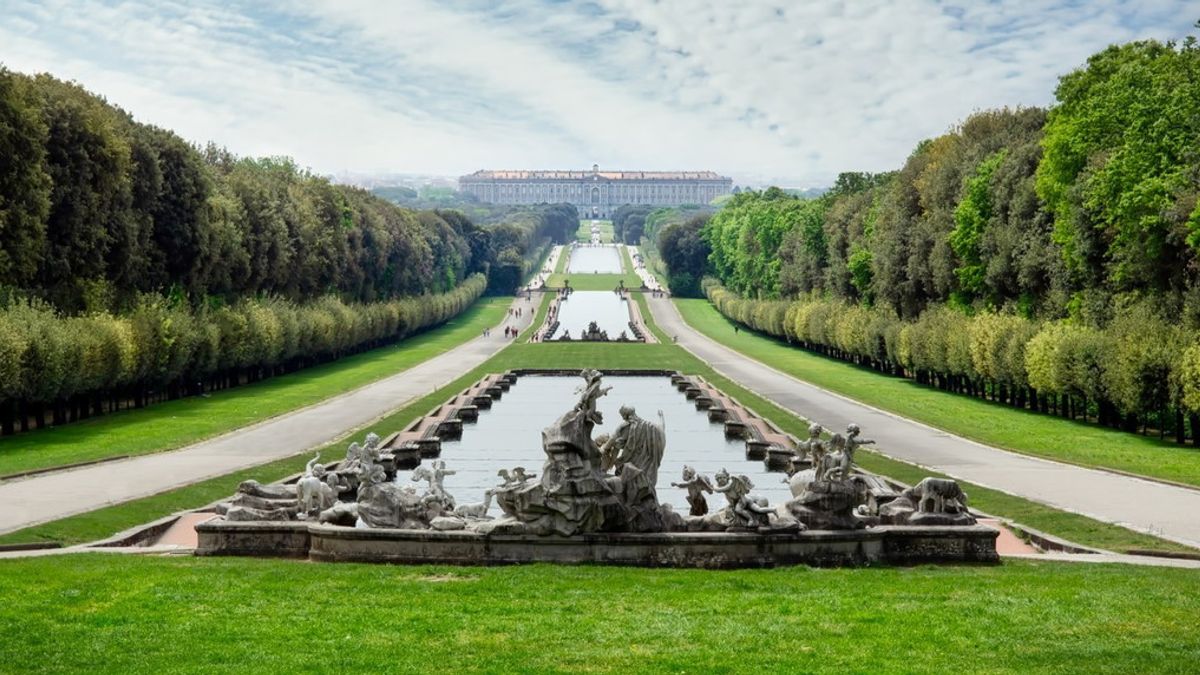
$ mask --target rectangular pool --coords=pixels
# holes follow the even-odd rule
[[[612,291],[576,291],[560,302],[558,315],[559,327],[553,338],[560,338],[564,331],[569,331],[572,340],[578,340],[591,321],[596,321],[600,330],[606,331],[610,340],[615,340],[622,331],[632,338],[629,326],[630,316],[627,301]]]
[[[687,515],[686,491],[669,486],[671,482],[681,480],[682,467],[687,463],[711,478],[722,466],[734,474],[746,474],[754,484],[753,494],[767,497],[773,505],[790,499],[789,487],[783,482],[784,474],[766,472],[764,462],[746,460],[743,440],[726,438],[722,424],[710,422],[705,411],[700,411],[663,376],[606,376],[602,382],[613,389],[597,402],[605,423],[594,430],[594,434],[611,433],[620,422],[619,406],[631,404],[642,418],[657,422],[659,409],[664,413],[667,446],[659,473],[658,500]],[[464,425],[461,440],[443,439],[440,459],[458,473],[445,478],[445,488],[461,504],[482,501],[484,490],[498,485],[497,470],[521,466],[540,475],[545,456],[541,443],[541,432],[578,401],[576,390],[584,382],[580,377],[525,375],[489,410],[481,411],[477,423]],[[707,495],[711,513],[727,504],[723,495]],[[396,480],[407,481],[412,472],[400,471]],[[500,515],[500,509],[493,504],[491,515]]]
[[[606,245],[589,246],[585,245],[573,247],[567,267],[567,274],[590,274],[594,273],[607,274],[622,274],[622,264],[620,252],[616,246]]]

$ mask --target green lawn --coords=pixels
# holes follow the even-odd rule
[[[177,448],[299,408],[356,388],[411,367],[471,339],[501,321],[512,298],[483,298],[461,315],[443,325],[395,344],[252,384],[216,392],[207,397],[191,397],[0,439],[0,475],[115,456],[144,454]]]
[[[547,279],[547,287],[560,288],[569,280],[570,285],[577,290],[589,291],[600,290],[613,290],[623,281],[626,287],[632,289],[640,288],[642,284],[640,277],[635,273],[631,258],[626,247],[620,247],[620,253],[624,270],[623,274],[567,274],[565,270],[569,256],[566,249],[560,257],[555,272]]]
[[[501,568],[327,564],[272,560],[96,555],[0,561],[0,657],[15,671],[92,672],[208,671],[465,672],[1031,672],[1144,673],[1193,672],[1200,661],[1200,634],[1194,628],[1200,605],[1200,574],[1193,570],[1014,562],[998,566],[953,566],[851,570],[796,567],[768,570],[713,571],[533,565]]]
[[[854,399],[995,447],[1086,466],[1112,469],[1200,486],[1200,450],[1152,438],[1023,410],[942,391],[802,350],[746,329],[735,334],[732,324],[705,300],[678,298],[675,302],[687,323],[711,338],[797,378]]]
[[[597,222],[600,229],[601,241],[604,243],[612,243],[614,240],[614,230],[611,220],[598,220]],[[576,235],[578,241],[587,242],[591,242],[591,225],[592,221],[590,218],[582,217]]]

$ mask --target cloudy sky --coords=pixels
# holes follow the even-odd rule
[[[74,79],[145,121],[174,130],[193,142],[213,140],[243,155],[285,154],[319,172],[424,172],[455,175],[481,168],[551,168],[712,169],[745,180],[771,180],[802,187],[825,185],[842,170],[884,170],[898,167],[918,140],[942,133],[974,110],[1005,105],[1048,105],[1057,79],[1107,44],[1142,38],[1173,39],[1193,33],[1200,3],[1172,0],[1044,2],[1035,0],[945,2],[914,0],[823,2],[736,0],[479,1],[475,0],[313,0],[309,2],[87,2],[0,0],[0,62],[12,69]]]

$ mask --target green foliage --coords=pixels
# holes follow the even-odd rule
[[[106,313],[67,317],[43,302],[17,301],[0,310],[0,400],[50,402],[132,386],[149,387],[193,381],[229,371],[265,369],[299,360],[317,361],[335,358],[350,351],[398,340],[419,330],[445,322],[471,305],[484,292],[488,280],[478,273],[450,292],[371,303],[347,303],[331,295],[304,304],[278,298],[244,299],[214,309],[171,306],[158,296],[143,296],[129,313],[118,317]]]
[[[1056,93],[1058,104],[1049,114],[1044,142],[1045,155],[1037,173],[1037,191],[1054,214],[1055,236],[1072,271],[1084,284],[1103,280],[1118,290],[1148,288],[1160,291],[1172,287],[1185,261],[1194,257],[1199,242],[1195,222],[1200,121],[1193,112],[1200,95],[1200,49],[1191,37],[1181,45],[1144,41],[1111,47],[1089,58],[1087,66],[1062,77]]]
[[[981,257],[981,243],[985,229],[993,217],[993,206],[991,202],[991,180],[996,169],[1005,157],[1005,151],[1001,150],[985,159],[976,169],[974,174],[967,180],[962,198],[954,212],[955,228],[949,236],[950,244],[962,263],[954,270],[959,279],[960,289],[971,296],[979,296],[985,289],[985,272]]]
[[[16,289],[18,296],[42,298],[68,314],[128,311],[146,294],[170,294],[198,308],[216,298],[233,305],[241,298],[275,296],[302,303],[334,292],[347,302],[377,302],[405,296],[450,292],[472,274],[487,273],[504,246],[492,247],[490,230],[453,211],[417,211],[398,207],[357,188],[335,185],[300,168],[288,158],[240,159],[212,145],[200,151],[169,131],[135,122],[129,115],[76,85],[42,75],[33,78],[0,69],[0,153],[11,167],[0,174],[0,288]],[[509,243],[527,263],[549,239],[563,242],[579,223],[576,210],[567,204],[508,209],[497,216],[521,233]],[[448,189],[424,191],[427,205],[459,204]]]
[[[669,287],[673,294],[685,297],[698,297],[700,293],[700,282],[706,272],[711,250],[701,234],[709,218],[707,215],[697,215],[683,223],[669,225],[658,234],[658,250],[667,267]]]

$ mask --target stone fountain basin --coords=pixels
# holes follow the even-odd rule
[[[687,532],[643,534],[615,533],[580,535],[570,537],[484,534],[460,531],[355,528],[304,522],[231,522],[217,519],[196,525],[199,541],[196,555],[242,555],[307,558],[316,561],[335,561],[419,564],[498,565],[544,562],[574,564],[605,564],[648,567],[757,568],[796,565],[830,566],[901,565],[932,563],[998,563],[996,547],[997,530],[986,526],[883,526],[851,531],[806,531],[798,533],[721,533]]]

